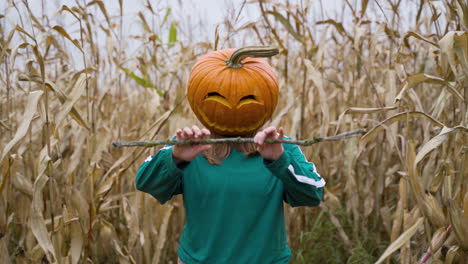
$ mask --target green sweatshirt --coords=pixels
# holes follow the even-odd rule
[[[164,147],[154,156],[149,156],[139,168],[136,178],[136,189],[150,194],[163,204],[177,194],[182,194],[186,211],[186,221],[178,250],[179,258],[187,264],[201,263],[206,264],[214,263],[218,264],[231,263],[235,264],[254,263],[289,263],[291,252],[286,242],[285,221],[283,207],[283,200],[293,206],[316,206],[320,203],[325,182],[317,172],[314,165],[306,160],[297,145],[283,144],[285,151],[278,160],[271,162],[265,160],[259,155],[247,157],[242,153],[234,149],[226,160],[220,165],[211,165],[202,155],[198,155],[194,160],[182,166],[176,166],[172,157],[172,147]]]

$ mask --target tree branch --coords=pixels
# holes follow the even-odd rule
[[[230,143],[254,143],[254,138],[246,138],[236,137],[234,138],[203,139],[199,140],[172,140],[172,139],[152,141],[142,141],[120,142],[114,142],[111,144],[115,147],[153,147],[159,145],[202,145],[207,144]],[[309,146],[320,142],[331,141],[336,141],[353,137],[355,137],[358,135],[366,133],[366,131],[362,129],[357,129],[359,130],[355,130],[342,133],[335,136],[320,138],[322,137],[315,137],[311,139],[302,140],[272,139],[268,139],[264,141],[267,143],[277,143],[294,144],[304,146]]]

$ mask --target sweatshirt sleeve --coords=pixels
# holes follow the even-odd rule
[[[136,177],[136,188],[139,190],[150,194],[158,200],[162,205],[171,199],[173,195],[180,194],[182,193],[182,179],[183,171],[174,163],[172,155],[172,146],[166,146],[159,151],[156,155],[148,157],[139,168]]]
[[[303,154],[297,145],[289,144],[284,144],[284,153],[277,160],[270,162],[264,160],[266,166],[274,175],[282,180],[284,187],[284,201],[294,207],[299,206],[318,206],[322,200],[323,190],[326,183],[324,179],[318,174],[314,164],[307,161]]]

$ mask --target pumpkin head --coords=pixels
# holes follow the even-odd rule
[[[272,115],[276,107],[278,99],[278,87],[276,75],[265,59],[257,57],[268,57],[278,54],[278,49],[267,47],[247,47],[238,50],[232,49],[220,50],[207,54],[198,61],[192,69],[188,85],[188,99],[191,107],[198,119],[202,122],[204,126],[218,134],[226,136],[241,136],[254,132],[264,124]]]

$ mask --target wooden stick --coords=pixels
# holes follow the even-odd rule
[[[172,139],[152,141],[141,141],[119,142],[114,142],[111,144],[115,147],[153,147],[159,145],[203,145],[207,144],[230,143],[254,143],[254,138],[248,138],[234,137],[232,138],[204,139],[196,140],[172,140]],[[366,133],[366,131],[362,129],[357,129],[359,130],[355,130],[342,133],[335,136],[320,138],[322,137],[315,137],[311,139],[302,140],[274,139],[266,139],[265,142],[271,144],[275,143],[294,144],[304,146],[309,146],[320,142],[331,141],[336,141],[353,137],[355,137],[358,135]]]

